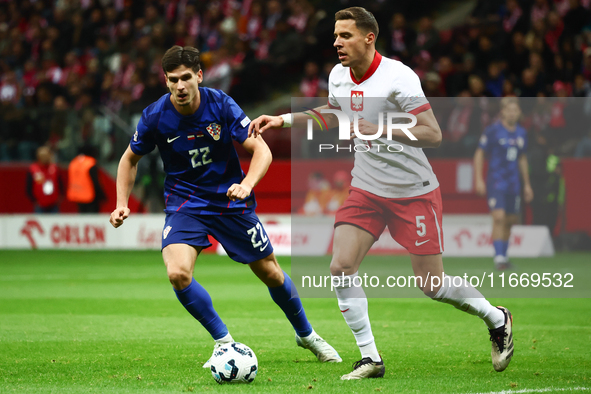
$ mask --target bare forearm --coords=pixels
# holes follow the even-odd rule
[[[474,156],[474,168],[475,178],[477,182],[482,182],[483,180],[483,171],[484,157],[484,153],[482,149],[477,149],[477,150]]]
[[[400,129],[392,129],[392,140],[403,143],[409,146],[421,148],[437,148],[441,142],[441,132],[428,126],[420,125],[409,129],[410,133],[418,140],[412,140]],[[385,132],[383,136],[388,136]]]
[[[524,185],[525,186],[530,186],[529,170],[528,166],[527,157],[523,154],[519,159],[519,168]]]
[[[314,130],[326,129],[335,128],[339,126],[338,122],[338,118],[333,114],[329,113],[323,113],[323,109],[324,110],[330,109],[328,105],[324,105],[310,110],[295,113],[291,113],[292,119],[292,127],[306,128],[308,120],[312,120]],[[310,116],[314,114],[314,117]],[[318,121],[313,118],[315,117]],[[326,122],[326,125],[323,123]]]
[[[270,149],[256,149],[253,153],[249,169],[247,174],[242,182],[244,184],[253,189],[265,175],[272,161],[272,155]]]
[[[135,182],[137,171],[137,163],[134,164],[125,154],[120,161],[118,168],[117,175],[117,207],[127,207],[129,198]]]

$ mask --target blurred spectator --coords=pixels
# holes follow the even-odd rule
[[[351,175],[344,171],[337,171],[333,177],[333,187],[331,191],[330,198],[326,206],[325,213],[333,216],[336,212],[342,205],[348,196],[351,179]]]
[[[390,41],[386,51],[386,54],[391,57],[396,57],[405,63],[409,61],[411,56],[411,50],[413,45],[416,41],[416,34],[413,29],[407,26],[406,19],[402,13],[397,13],[392,16],[390,28],[390,35],[386,38]]]
[[[424,75],[423,81],[423,91],[427,97],[440,97],[444,96],[444,92],[442,90],[442,83],[441,78],[438,73],[434,72],[429,72]]]
[[[136,2],[92,0],[83,2],[59,1],[52,8],[45,2],[0,2],[0,160],[31,160],[37,147],[49,142],[62,158],[69,156],[83,143],[99,139],[93,131],[102,105],[131,121],[138,108],[153,101],[166,91],[160,63],[163,50],[175,44],[197,46],[210,64],[205,69],[205,83],[230,91],[239,104],[260,102],[278,93],[287,94],[301,81],[300,89],[305,95],[326,96],[325,84],[329,72],[337,61],[332,43],[333,15],[345,2],[311,2],[304,0],[260,0],[197,2],[190,0]],[[400,0],[395,6],[383,0],[366,4],[380,22],[379,48],[385,55],[399,59],[417,72],[428,95],[454,97],[467,90],[473,97],[518,95],[525,97],[558,94],[552,87],[557,80],[569,87],[566,93],[588,97],[591,83],[591,18],[588,0],[478,0],[468,20],[440,34],[434,26],[434,19],[442,10],[436,1],[432,7],[422,7],[414,0]],[[65,106],[72,112],[67,121],[55,105],[56,98],[60,96],[57,107]],[[75,145],[68,150],[65,141],[55,143],[55,138],[61,135]],[[61,133],[58,125],[71,124]],[[572,147],[558,153],[574,152]]]
[[[523,71],[522,76],[520,90],[520,97],[536,97],[541,90],[542,90],[538,83],[536,79],[536,74],[534,70],[530,68],[528,68]]]
[[[79,155],[74,158],[70,163],[68,170],[68,181],[67,196],[68,200],[77,203],[80,213],[98,213],[100,209],[100,202],[106,199],[99,181],[95,149],[87,145],[81,148]]]
[[[321,215],[325,212],[328,203],[331,197],[331,188],[329,183],[320,172],[314,172],[310,174],[308,182],[308,191],[305,198],[304,206],[300,209],[300,213],[311,216]]]
[[[318,65],[314,62],[307,62],[305,65],[305,74],[300,84],[300,90],[304,97],[319,97],[319,91],[323,89],[327,90],[327,83],[319,78],[319,72]]]
[[[472,98],[469,91],[463,91],[455,100],[456,103],[449,116],[446,126],[443,131],[443,135],[442,148],[452,156],[461,157],[467,157],[471,156],[476,146],[479,137],[484,129],[487,125],[489,120],[486,112],[480,99]]]
[[[227,50],[225,48],[221,48],[215,51],[211,51],[211,64],[209,68],[204,71],[204,76],[203,85],[212,88],[221,90],[225,92],[229,92],[232,79],[232,71],[227,54]]]
[[[416,37],[413,50],[413,53],[418,53],[421,51],[431,51],[435,50],[440,40],[439,33],[435,27],[433,26],[433,22],[431,18],[427,16],[420,18],[418,25]]]
[[[506,33],[510,33],[514,31],[522,31],[526,30],[527,26],[527,21],[521,8],[517,0],[507,0],[506,2],[502,24],[503,28]]]
[[[507,53],[508,69],[509,73],[515,75],[521,75],[524,69],[528,66],[529,60],[529,51],[525,44],[525,37],[523,33],[518,31],[512,35],[512,39],[508,54]]]
[[[53,159],[53,154],[48,146],[42,146],[37,149],[36,154],[38,160],[30,165],[26,181],[26,189],[27,195],[33,204],[35,213],[57,213],[62,195],[64,191],[58,168]]]
[[[578,143],[575,150],[574,157],[580,158],[591,157],[591,130],[589,131],[588,131],[586,136],[580,141]]]
[[[502,70],[502,66],[500,62],[493,61],[489,64],[488,69],[488,74],[485,86],[486,91],[489,96],[495,97],[499,97],[503,96],[503,89],[505,78],[504,74]]]
[[[548,0],[535,0],[530,12],[530,18],[531,24],[541,20],[544,20],[547,16],[550,10],[550,8],[548,4]]]

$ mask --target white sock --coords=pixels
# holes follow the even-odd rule
[[[485,322],[489,329],[493,329],[502,326],[505,322],[505,318],[504,313],[489,303],[477,289],[476,289],[462,277],[451,276],[445,275],[441,288],[433,299],[449,304],[460,310],[479,317]]]
[[[357,273],[347,276],[339,276],[331,278],[333,284],[340,284],[334,288],[338,299],[339,307],[346,322],[356,339],[356,342],[361,352],[362,358],[369,357],[377,363],[381,360],[377,350],[372,332],[368,314],[368,304],[367,299],[362,287],[358,287],[354,286],[354,278],[359,275]]]
[[[223,344],[230,343],[234,342],[234,341],[230,333],[227,334],[227,335],[217,340],[215,340],[216,344]]]

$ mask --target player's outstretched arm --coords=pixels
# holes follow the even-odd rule
[[[483,172],[485,153],[483,149],[479,147],[476,150],[474,157],[475,188],[476,193],[481,196],[486,196],[486,185],[483,178]]]
[[[268,146],[262,138],[248,137],[241,145],[252,155],[252,159],[249,168],[248,172],[240,184],[235,184],[231,185],[227,192],[227,196],[233,201],[245,199],[251,194],[252,190],[264,176],[268,169],[272,161],[272,154]]]
[[[124,220],[129,216],[130,212],[128,206],[128,202],[135,180],[137,172],[137,165],[142,156],[134,154],[129,145],[120,161],[118,168],[116,184],[117,188],[117,206],[110,216],[110,223],[116,228],[122,225]]]
[[[416,115],[417,122],[415,126],[407,129],[417,140],[411,140],[409,136],[401,129],[392,129],[392,140],[403,143],[409,146],[421,148],[436,148],[441,144],[442,138],[441,130],[432,110],[430,109]],[[359,119],[357,123],[359,133],[363,135],[375,135],[379,126],[364,119]],[[355,123],[351,121],[350,125],[351,137],[355,137],[354,130]],[[384,125],[381,136],[387,137],[387,130]]]
[[[306,128],[306,121],[311,118],[303,112],[298,112],[296,113],[290,113],[277,116],[262,115],[250,122],[249,129],[249,137],[253,134],[255,138],[260,134],[271,128],[280,128],[297,127]],[[323,116],[327,123],[328,128],[338,127],[338,119],[333,114],[324,114]],[[329,109],[328,104],[314,109],[314,111],[319,112],[324,109]]]
[[[519,158],[519,163],[518,161],[519,168],[523,182],[524,189],[523,190],[524,195],[524,199],[526,203],[530,203],[534,197],[533,190],[531,186],[529,174],[529,168],[526,154],[521,154]]]

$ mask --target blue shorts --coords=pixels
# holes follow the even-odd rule
[[[192,215],[181,213],[167,213],[162,236],[162,250],[168,245],[177,243],[206,248],[212,246],[208,239],[209,234],[218,241],[233,260],[241,263],[246,264],[265,258],[273,252],[273,248],[265,230],[256,214],[252,213],[232,215]]]
[[[521,203],[521,199],[520,195],[512,192],[505,191],[492,189],[488,191],[488,204],[491,211],[498,209],[503,209],[506,214],[516,214],[520,213]]]

